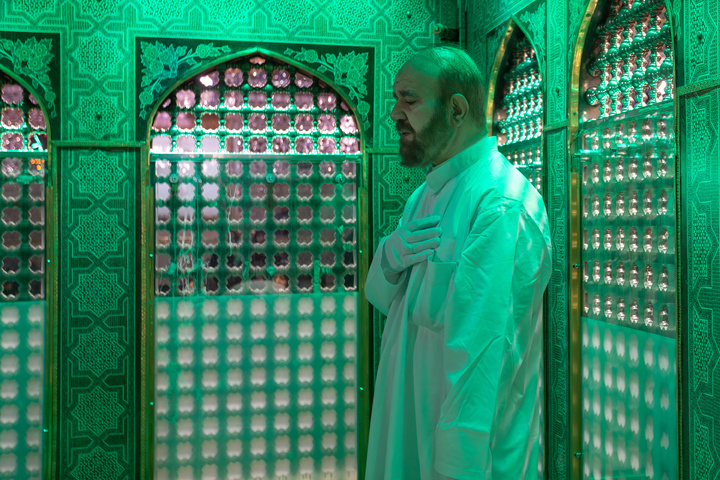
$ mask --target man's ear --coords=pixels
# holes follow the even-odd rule
[[[450,96],[450,121],[453,126],[458,127],[467,119],[469,111],[469,103],[463,95],[457,93]]]

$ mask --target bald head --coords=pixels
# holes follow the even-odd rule
[[[406,65],[411,65],[417,70],[436,78],[439,98],[443,101],[448,101],[453,94],[460,94],[465,98],[469,105],[468,116],[477,126],[485,127],[485,91],[481,74],[476,64],[466,52],[458,48],[449,46],[437,46],[427,48],[420,51],[409,60]]]

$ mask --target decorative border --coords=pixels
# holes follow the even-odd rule
[[[231,51],[229,46],[216,47],[211,43],[198,45],[194,48],[189,48],[184,45],[180,46],[166,45],[157,41],[153,44],[142,41],[140,42],[142,70],[143,75],[141,82],[142,91],[139,95],[140,109],[138,114],[140,118],[145,119],[156,98],[168,88],[178,76],[178,70],[185,65],[184,71],[199,64],[198,59],[216,58]]]
[[[37,100],[45,106],[48,123],[54,133],[52,138],[61,139],[61,125],[57,103],[60,95],[60,36],[56,34],[27,33],[0,31],[0,63],[6,70],[22,80],[38,94]]]
[[[18,39],[14,41],[6,38],[0,38],[0,61],[9,62],[12,66],[12,71],[30,80],[30,84],[37,90],[42,90],[45,103],[51,118],[55,118],[57,114],[55,107],[56,94],[53,90],[50,80],[50,62],[55,55],[52,52],[53,41],[49,38],[42,38],[38,41],[34,36],[23,41]]]
[[[569,233],[568,186],[567,129],[560,129],[544,136],[545,143],[544,158],[547,174],[547,184],[554,186],[547,194],[547,204],[551,233],[553,267],[547,291],[546,340],[546,376],[547,418],[546,422],[547,454],[545,467],[548,478],[561,480],[570,478],[570,451],[571,447],[570,430],[570,373],[568,364],[570,335],[569,318],[568,237]]]
[[[350,97],[356,102],[356,106],[361,118],[364,128],[369,128],[368,114],[370,110],[370,104],[363,99],[367,94],[366,76],[368,69],[368,52],[357,54],[353,51],[346,54],[327,53],[323,55],[319,55],[316,50],[303,48],[299,51],[295,51],[288,47],[284,52],[285,55],[307,64],[318,63],[317,71],[323,73],[331,73],[337,86],[346,88]]]
[[[714,90],[680,99],[681,146],[679,168],[681,181],[679,190],[683,202],[678,203],[683,226],[681,252],[682,257],[681,296],[682,316],[684,323],[681,333],[682,356],[686,359],[682,364],[682,429],[683,477],[688,479],[711,480],[720,477],[720,446],[718,434],[718,388],[720,381],[720,330],[717,314],[720,310],[720,297],[716,294],[720,284],[720,269],[713,259],[717,257],[720,246],[718,223],[719,194],[717,184],[719,169],[717,160],[720,149],[717,121],[720,116],[720,90]]]
[[[184,39],[163,39],[136,37],[136,48],[143,53],[138,56],[136,69],[144,74],[137,77],[136,91],[141,92],[137,99],[137,140],[142,141],[150,121],[151,109],[168,90],[180,81],[215,65],[232,59],[252,50],[263,51],[299,66],[313,67],[337,90],[351,100],[362,123],[367,146],[371,144],[372,130],[372,112],[374,84],[374,47],[313,45],[311,49],[299,44],[281,44],[263,43],[263,48],[259,50],[257,42],[229,42],[222,44]],[[198,59],[207,60],[201,63]]]

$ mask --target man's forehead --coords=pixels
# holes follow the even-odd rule
[[[408,62],[399,71],[394,80],[393,89],[396,93],[403,91],[411,91],[416,94],[434,92],[437,82],[437,77],[415,62]]]

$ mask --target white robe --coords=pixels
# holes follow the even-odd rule
[[[370,268],[365,287],[366,298],[388,317],[382,339],[381,354],[372,409],[366,480],[437,480],[447,478],[466,480],[490,479],[509,480],[538,478],[539,405],[538,380],[542,357],[542,298],[551,270],[549,225],[542,198],[526,179],[498,152],[496,137],[487,137],[427,173],[426,181],[409,198],[400,223],[434,215],[441,215],[442,240],[433,257],[404,271],[396,285],[388,281],[381,268],[382,239]]]

